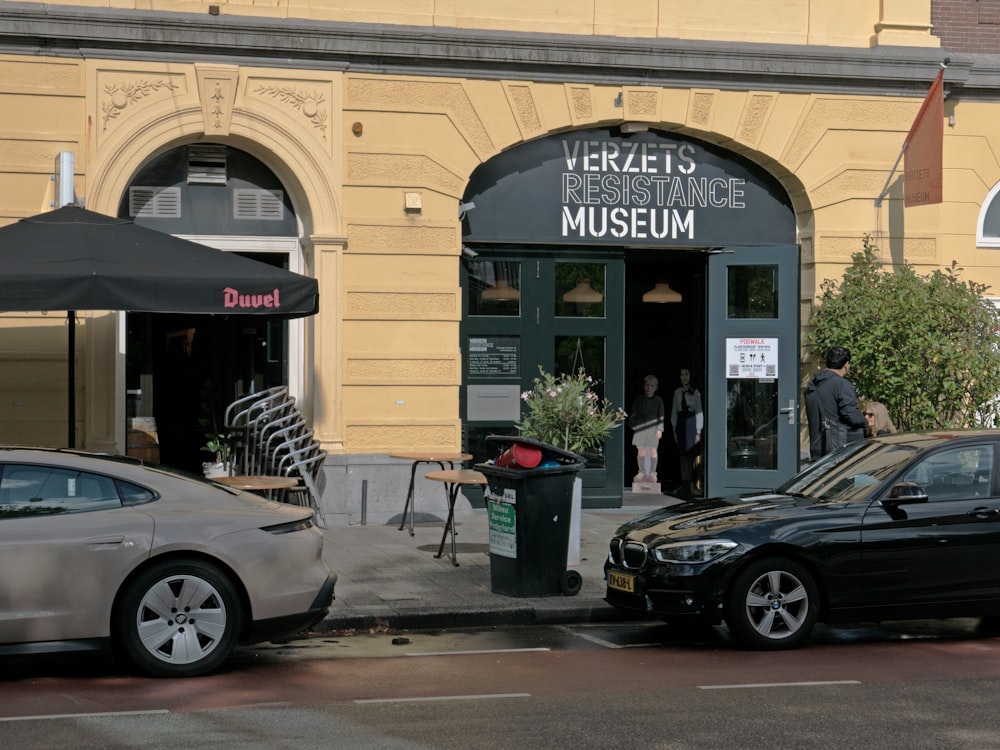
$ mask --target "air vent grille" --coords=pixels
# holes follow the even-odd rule
[[[233,191],[234,197],[234,218],[245,220],[282,220],[284,216],[283,190],[237,189]]]
[[[129,190],[129,215],[133,217],[154,218],[181,218],[181,195],[179,187],[131,186]]]
[[[223,185],[227,184],[227,150],[225,146],[209,144],[193,144],[188,147],[188,173],[187,180],[188,184],[200,184]]]

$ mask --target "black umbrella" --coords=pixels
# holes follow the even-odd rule
[[[69,447],[75,447],[75,310],[118,310],[140,312],[257,315],[288,318],[308,316],[318,311],[318,286],[315,279],[139,226],[129,219],[115,218],[73,206],[67,206],[0,228],[0,311],[67,310],[69,321]]]

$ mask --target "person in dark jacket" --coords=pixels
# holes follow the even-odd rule
[[[850,351],[844,347],[833,347],[827,353],[825,359],[826,368],[813,377],[806,387],[804,394],[810,441],[810,458],[814,461],[847,443],[862,441],[868,424],[859,407],[857,395],[853,386],[846,378],[850,371]]]
[[[695,462],[701,450],[701,438],[704,425],[704,416],[701,395],[698,389],[691,385],[691,374],[689,369],[683,368],[679,371],[681,386],[674,391],[670,418],[679,454],[681,483],[678,492],[678,497],[689,500],[692,496],[692,481],[694,477]]]

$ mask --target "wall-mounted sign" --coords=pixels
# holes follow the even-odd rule
[[[597,244],[713,245],[785,243],[795,240],[794,214],[785,191],[770,174],[743,158],[712,145],[676,134],[643,133],[623,136],[608,130],[587,130],[562,134],[532,142],[495,157],[474,172],[464,199],[476,207],[465,214],[465,241]]]
[[[744,338],[726,338],[726,374],[728,379],[776,379],[778,374],[778,338],[760,338],[744,337]]]
[[[468,373],[470,377],[520,377],[519,351],[520,339],[516,336],[475,336],[468,339]]]

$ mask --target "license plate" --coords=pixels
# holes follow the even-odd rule
[[[613,589],[631,593],[635,593],[635,576],[609,571],[608,576],[608,587]]]

